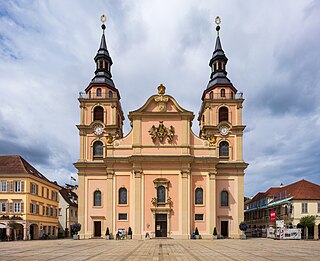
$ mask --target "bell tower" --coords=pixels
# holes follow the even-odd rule
[[[210,146],[216,146],[216,157],[220,159],[220,161],[239,161],[243,162],[242,151],[242,141],[243,131],[245,127],[242,123],[242,105],[244,101],[242,93],[238,92],[227,76],[227,71],[226,67],[228,60],[222,48],[220,37],[220,27],[221,19],[218,17],[215,18],[217,34],[215,48],[209,63],[211,70],[210,80],[202,96],[202,103],[199,114],[198,119],[200,127],[200,136],[204,139],[208,139]]]
[[[112,79],[111,68],[113,63],[107,48],[105,33],[106,25],[105,27],[106,16],[102,14],[101,18],[102,26],[102,34],[100,46],[94,59],[96,67],[95,75],[84,92],[79,93],[80,111],[80,124],[76,126],[79,130],[80,136],[80,158],[78,162],[95,161],[102,161],[106,156],[106,146],[124,135],[122,129],[124,117],[120,101],[120,94]]]

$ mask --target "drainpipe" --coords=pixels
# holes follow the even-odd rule
[[[71,231],[69,231],[68,222],[68,210],[70,207],[70,205],[68,205],[68,207],[66,209],[66,228],[68,228],[69,233],[71,233]],[[69,217],[70,219],[70,214]]]

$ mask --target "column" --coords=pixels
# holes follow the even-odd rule
[[[23,224],[23,240],[28,240],[29,237],[27,236],[29,236],[28,232],[29,232],[27,228],[27,224]]]
[[[181,226],[182,238],[187,239],[189,238],[190,232],[190,215],[191,217],[190,208],[190,171],[188,170],[181,170],[181,180],[182,178],[181,187],[181,198],[180,202],[181,206],[181,214],[182,219],[180,220],[181,224]]]
[[[134,202],[133,200],[134,208],[133,235],[133,239],[142,239],[142,233],[141,229],[142,225],[142,174],[143,176],[142,170],[134,170]]]
[[[216,210],[216,177],[217,171],[215,168],[210,172],[209,173],[209,209],[207,210],[207,214],[209,214],[209,224],[211,235],[212,235],[214,227],[217,227],[216,220],[217,211]]]
[[[106,214],[105,212],[106,220],[106,226],[111,230],[110,232],[114,233],[115,231],[115,226],[113,221],[115,213],[114,212],[113,204],[113,200],[114,180],[114,170],[108,169],[107,170],[107,188],[105,200],[106,200],[106,205],[105,203],[106,209]]]

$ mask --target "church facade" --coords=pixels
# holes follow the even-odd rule
[[[242,136],[245,127],[242,123],[242,106],[244,99],[227,77],[226,65],[228,60],[222,48],[219,33],[220,27],[218,21],[216,44],[212,57],[209,63],[211,70],[210,80],[202,95],[198,119],[200,127],[200,136],[195,135],[191,129],[194,113],[181,107],[174,97],[167,95],[165,86],[159,85],[156,94],[148,98],[142,107],[128,114],[132,130],[125,137],[122,132],[124,116],[120,101],[120,93],[113,82],[111,72],[112,60],[109,54],[105,38],[105,24],[102,25],[103,32],[99,49],[95,57],[96,69],[94,77],[79,98],[80,108],[80,122],[78,126],[80,138],[80,159],[74,164],[78,171],[78,202],[79,222],[82,226],[80,233],[80,239],[104,236],[107,228],[114,236],[120,228],[127,231],[131,228],[134,239],[142,239],[147,234],[153,237],[165,237],[188,239],[197,228],[202,238],[211,238],[215,227],[219,235],[226,237],[240,238],[239,223],[244,220],[244,171],[248,165],[243,161],[242,150]]]

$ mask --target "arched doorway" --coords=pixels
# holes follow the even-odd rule
[[[11,233],[10,235],[12,240],[23,240],[24,236],[24,229],[22,224],[14,222],[13,222],[9,224],[9,228],[11,229]]]
[[[29,230],[30,240],[39,239],[39,232],[38,225],[36,224],[31,224],[29,228]]]

